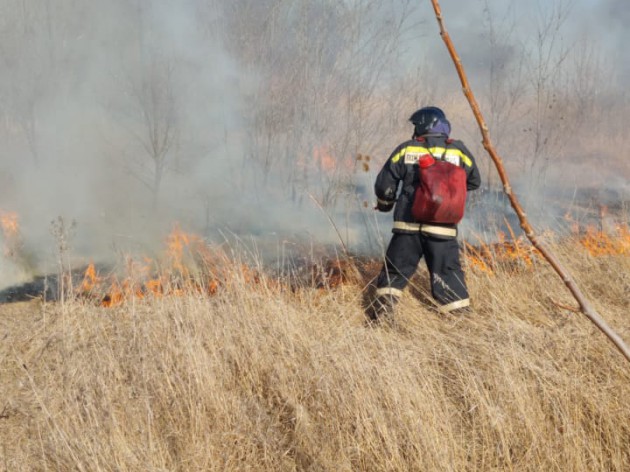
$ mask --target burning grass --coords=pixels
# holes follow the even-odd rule
[[[375,328],[365,324],[363,288],[380,264],[327,262],[307,271],[310,282],[299,286],[286,282],[264,283],[264,277],[217,250],[210,250],[193,236],[173,238],[175,259],[170,258],[168,249],[159,262],[142,259],[127,263],[127,274],[117,277],[121,293],[128,276],[128,294],[106,309],[99,298],[81,297],[62,304],[36,302],[0,306],[0,464],[7,470],[576,470],[624,471],[630,469],[630,376],[626,361],[583,317],[558,306],[571,303],[561,281],[524,246],[489,245],[491,273],[470,269],[467,277],[476,310],[465,318],[443,317],[421,301],[427,287],[426,272],[420,271],[403,299],[394,325]],[[624,339],[630,339],[628,304],[630,260],[624,253],[593,256],[577,237],[556,246],[602,314]],[[85,275],[91,291],[101,283],[110,294],[112,279],[90,270]],[[218,283],[215,292],[209,293],[209,276]],[[502,260],[509,255],[523,260],[516,264]],[[152,290],[149,281],[161,280]]]
[[[95,302],[105,307],[116,306],[130,301],[147,297],[180,296],[191,294],[213,296],[220,290],[235,284],[243,283],[253,287],[262,285],[269,289],[284,291],[293,291],[305,287],[314,287],[320,289],[334,289],[346,284],[365,285],[380,271],[381,261],[369,259],[332,258],[316,264],[312,264],[308,273],[298,276],[295,270],[290,277],[274,276],[234,258],[218,247],[211,247],[200,236],[185,233],[177,225],[166,238],[164,253],[160,259],[140,258],[126,258],[124,271],[104,276],[100,275],[92,262],[88,265],[74,295],[82,300]],[[511,275],[523,271],[530,271],[544,263],[540,254],[524,237],[518,237],[510,230],[509,238],[503,231],[497,233],[497,242],[474,245],[468,242],[463,242],[463,254],[464,262],[472,272],[493,276]],[[593,257],[612,256],[622,256],[630,254],[630,228],[619,226],[614,234],[607,233],[589,226],[566,241],[582,253]],[[548,239],[557,238],[552,232],[542,236]]]
[[[166,239],[164,253],[160,259],[126,257],[124,270],[103,276],[99,274],[94,263],[90,263],[85,270],[83,277],[74,294],[78,299],[97,303],[104,307],[114,307],[137,298],[192,295],[214,296],[219,289],[236,284],[278,286],[275,282],[265,276],[258,270],[231,257],[219,247],[211,247],[200,236],[182,231],[179,226],[175,226]]]
[[[464,241],[464,254],[466,262],[473,271],[494,275],[499,267],[501,274],[523,270],[532,270],[537,263],[544,263],[542,256],[523,236],[516,237],[512,231],[509,239],[504,232],[498,232],[496,243],[482,243],[475,245]],[[571,245],[577,251],[581,253],[585,252],[591,257],[614,256],[625,256],[630,255],[630,227],[622,225],[617,225],[612,232],[607,232],[590,225],[582,229],[574,227],[572,236],[564,240],[565,244]],[[551,232],[547,232],[541,236],[548,240],[557,240],[558,236]]]

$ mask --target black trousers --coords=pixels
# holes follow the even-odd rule
[[[459,248],[456,238],[442,239],[420,233],[407,234],[403,233],[394,233],[388,247],[386,254],[386,261],[377,279],[377,296],[391,296],[397,299],[417,269],[420,259],[424,256],[430,274],[431,290],[434,299],[447,311],[465,307],[469,305],[469,297],[459,256]]]

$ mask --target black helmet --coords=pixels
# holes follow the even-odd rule
[[[446,117],[445,113],[439,108],[430,106],[422,108],[413,113],[409,119],[415,126],[415,136],[420,136],[431,132],[449,135],[450,133],[450,124]]]

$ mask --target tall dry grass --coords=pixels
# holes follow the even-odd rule
[[[572,304],[561,282],[540,261],[535,268],[498,268],[495,274],[467,271],[475,312],[465,317],[441,316],[421,302],[426,292],[426,273],[422,269],[402,302],[393,324],[366,326],[361,282],[331,290],[304,288],[294,293],[238,280],[212,297],[196,295],[135,300],[110,310],[78,302],[0,306],[0,470],[159,471],[253,470],[368,471],[512,470],[525,471],[630,471],[630,367],[614,346],[581,315],[559,307]],[[625,340],[629,340],[630,257],[624,256],[592,257],[573,243],[557,248],[601,313]]]

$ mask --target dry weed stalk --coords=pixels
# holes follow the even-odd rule
[[[502,183],[505,193],[518,217],[522,229],[531,243],[545,258],[561,278],[578,303],[582,312],[609,338],[626,358],[630,362],[630,349],[616,332],[610,328],[606,322],[597,312],[578,287],[573,277],[548,246],[539,240],[528,220],[525,212],[513,191],[501,158],[496,151],[490,139],[489,131],[469,83],[461,61],[452,42],[448,33],[445,28],[440,6],[438,0],[431,0],[439,27],[441,36],[455,65],[459,77],[463,87],[463,91],[470,105],[481,131],[483,139],[482,144],[494,162]]]
[[[51,226],[50,230],[52,235],[55,239],[57,252],[58,276],[58,298],[62,305],[67,299],[71,298],[74,291],[72,277],[72,265],[70,259],[70,242],[76,229],[76,223],[73,219],[69,224],[62,216],[58,216],[55,220],[51,221]]]

